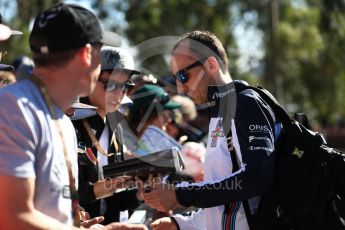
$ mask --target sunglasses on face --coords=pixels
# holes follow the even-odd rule
[[[203,63],[205,60],[205,59],[203,60],[198,60],[190,65],[181,70],[180,69],[177,73],[176,71],[175,77],[177,80],[183,84],[185,84],[188,80],[188,76],[187,78],[186,72],[187,72],[192,69],[198,66],[203,65]]]
[[[129,82],[121,83],[120,83],[113,81],[105,81],[99,80],[99,82],[103,83],[104,87],[104,90],[107,92],[112,92],[118,90],[122,90],[120,91],[124,92],[129,88],[132,86]]]

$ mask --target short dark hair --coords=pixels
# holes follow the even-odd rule
[[[33,56],[33,60],[35,64],[35,66],[40,67],[50,67],[48,66],[62,67],[66,65],[69,61],[71,61],[78,51],[78,49],[74,50],[70,50],[58,52],[50,53],[49,54],[35,53],[34,51]]]
[[[221,68],[224,73],[228,72],[228,62],[226,53],[224,48],[222,44],[218,38],[212,33],[208,31],[192,31],[182,35],[173,48],[173,51],[178,47],[181,42],[187,40],[191,40],[196,41],[196,43],[192,43],[189,47],[191,51],[201,55],[204,57],[214,56],[217,60],[220,65]],[[203,46],[201,50],[200,48],[201,44]],[[205,45],[207,48],[209,49],[205,49]]]

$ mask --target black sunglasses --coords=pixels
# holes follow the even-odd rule
[[[202,59],[204,60],[198,60],[190,65],[181,70],[180,70],[174,75],[176,79],[182,83],[183,84],[185,84],[188,80],[188,76],[187,78],[186,72],[187,72],[195,67],[200,66],[198,65],[203,65],[203,62],[207,59]]]
[[[133,87],[133,83],[131,82],[120,83],[113,81],[103,81],[99,79],[98,81],[104,84],[104,90],[107,92],[112,92],[117,90],[121,90],[123,92],[127,90],[132,87]]]

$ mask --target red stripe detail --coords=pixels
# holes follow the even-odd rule
[[[231,217],[233,213],[235,208],[236,208],[236,202],[232,202],[230,207],[229,210],[229,211],[226,218],[226,230],[230,230]]]
[[[98,161],[97,160],[97,159],[93,153],[91,148],[86,148],[86,154],[89,160],[95,165],[96,165]]]

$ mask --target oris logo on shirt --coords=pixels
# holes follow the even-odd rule
[[[252,124],[254,125],[249,125],[249,131],[252,132],[260,132],[264,133],[262,132],[268,133],[269,131],[268,126],[266,125],[256,125]]]

